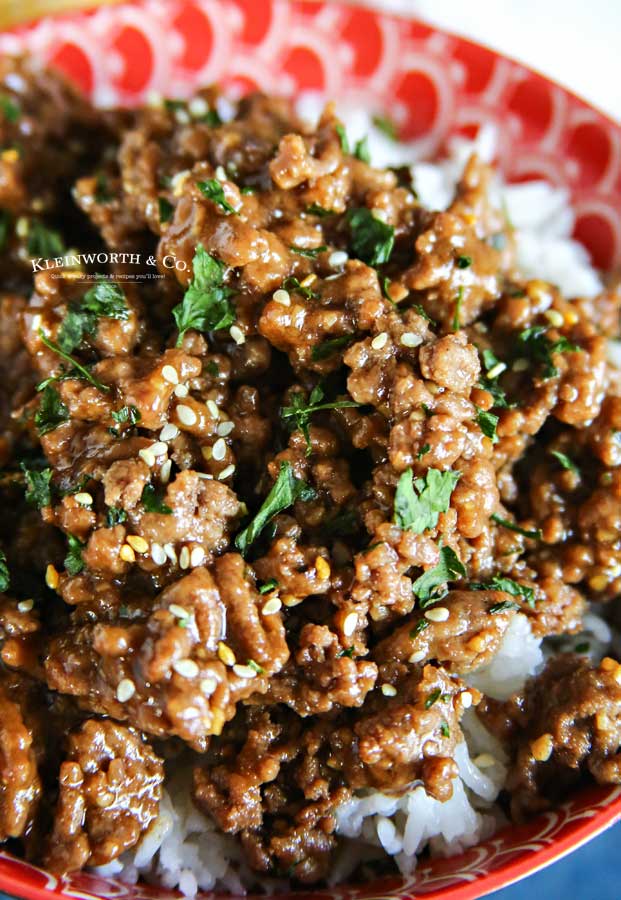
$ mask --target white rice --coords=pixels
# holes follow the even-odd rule
[[[460,775],[453,781],[453,797],[444,804],[432,798],[419,785],[397,798],[378,791],[365,791],[336,810],[337,831],[345,840],[331,875],[332,884],[345,879],[361,861],[390,854],[404,874],[414,870],[417,854],[426,847],[435,855],[452,855],[489,837],[503,820],[494,803],[506,777],[506,758],[502,748],[470,709],[462,721],[465,738],[455,752]],[[176,776],[168,783],[159,818],[136,849],[97,872],[134,883],[141,876],[147,881],[179,890],[188,897],[214,888],[241,895],[258,880],[244,867],[236,841],[218,831],[212,821],[193,807],[187,776]],[[495,201],[515,228],[519,269],[524,276],[542,278],[558,285],[568,296],[597,294],[602,284],[584,249],[571,238],[574,219],[567,191],[540,181],[510,186],[497,179],[492,189]],[[492,160],[497,142],[494,127],[484,127],[476,141],[454,140],[448,160],[431,163],[423,161],[424,143],[397,144],[373,125],[370,112],[342,105],[338,109],[352,143],[367,135],[374,166],[411,165],[415,187],[422,203],[437,211],[448,207],[465,162],[474,150],[485,160]],[[579,637],[542,649],[541,640],[534,637],[527,618],[516,614],[493,661],[467,677],[467,682],[492,697],[503,700],[522,687],[526,679],[542,666],[545,652],[574,649]],[[584,638],[594,659],[602,656],[612,637],[606,623],[593,613],[586,616]],[[299,110],[307,119],[317,119],[324,99],[310,93],[300,100]],[[287,886],[282,883],[262,879],[260,887],[270,892]]]

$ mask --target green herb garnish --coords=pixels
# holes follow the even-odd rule
[[[371,159],[368,143],[368,137],[366,136],[356,142],[354,150],[354,156],[361,161],[370,165]]]
[[[512,531],[531,539],[540,540],[542,537],[542,533],[540,529],[531,530],[523,529],[515,523],[509,520],[507,520],[494,513],[490,518],[498,524]]]
[[[448,510],[451,494],[460,476],[459,472],[449,471],[445,472],[435,469],[429,469],[422,478],[413,478],[412,470],[408,469],[400,476],[397,486],[394,503],[394,522],[404,529],[419,533],[436,526],[440,514]]]
[[[335,130],[339,138],[341,149],[344,154],[350,154],[350,147],[348,138],[344,127],[342,124],[338,124],[335,126]]]
[[[493,605],[489,609],[489,614],[495,614],[513,609],[514,610],[519,610],[520,606],[515,602],[510,600],[506,600]]]
[[[19,120],[21,113],[20,107],[9,95],[2,93],[0,96],[0,110],[6,121],[13,123],[17,122]]]
[[[519,596],[523,597],[530,607],[534,607],[535,601],[535,593],[533,588],[522,584],[504,576],[493,576],[488,583],[483,583],[477,582],[469,585],[471,590],[488,590],[501,591],[515,596]]]
[[[154,486],[150,484],[145,484],[141,497],[141,501],[146,512],[164,514],[168,515],[172,514],[173,510],[163,502],[163,495],[157,492]]]
[[[440,698],[442,694],[441,688],[437,688],[428,694],[424,704],[425,709],[430,709]]]
[[[574,473],[579,475],[580,471],[578,467],[568,455],[556,450],[550,450],[550,455],[554,457],[560,464],[563,469],[574,472]]]
[[[174,206],[166,197],[159,197],[158,202],[159,218],[161,223],[167,223],[172,219],[174,212]]]
[[[428,443],[425,443],[418,452],[417,455],[417,460],[419,460],[430,451],[431,447]]]
[[[340,650],[337,654],[337,658],[341,658],[345,657],[349,658],[353,658],[354,651],[355,649],[353,645],[345,649]]]
[[[498,416],[475,405],[476,413],[476,421],[484,435],[491,439],[494,444],[498,442],[497,427],[499,420]]]
[[[347,334],[335,338],[329,339],[314,347],[311,353],[311,359],[316,362],[326,359],[333,355],[336,351],[349,345],[355,340],[355,334]]]
[[[518,336],[518,341],[526,354],[532,361],[541,365],[543,378],[548,379],[558,376],[559,372],[552,359],[553,353],[578,352],[582,349],[564,337],[552,342],[547,336],[547,326],[533,326],[522,331]]]
[[[375,217],[369,209],[363,207],[349,210],[346,217],[351,230],[351,245],[354,255],[371,266],[375,267],[387,263],[390,258],[394,244],[394,228]]]
[[[589,642],[581,642],[575,646],[575,652],[580,653],[588,653],[590,649],[590,645]]]
[[[205,332],[228,328],[235,320],[235,311],[229,299],[232,293],[231,289],[224,285],[224,264],[208,254],[202,246],[198,245],[193,260],[193,278],[187,289],[182,302],[172,310],[179,333],[176,346],[181,346],[185,333],[190,329]]]
[[[29,226],[27,246],[28,252],[31,257],[50,259],[63,256],[65,250],[63,240],[59,232],[46,226],[40,221],[36,220],[32,220]]]
[[[10,214],[5,210],[0,210],[0,252],[5,248],[8,238],[11,221]]]
[[[64,561],[65,569],[70,576],[76,576],[84,569],[84,562],[82,556],[82,551],[86,545],[75,536],[71,534],[67,534],[69,549]]]
[[[296,292],[308,300],[316,299],[319,295],[312,291],[310,287],[302,285],[297,277],[293,276],[288,276],[282,284],[282,289],[292,292]]]
[[[108,507],[106,513],[106,523],[107,527],[111,528],[126,521],[127,519],[127,514],[124,509],[117,507]]]
[[[442,546],[440,550],[440,561],[435,567],[424,572],[412,585],[413,593],[419,599],[419,604],[423,609],[434,603],[446,594],[447,590],[437,591],[442,586],[458,577],[463,577],[467,574],[465,568],[453,550],[447,546]]]
[[[94,196],[97,203],[105,203],[111,200],[112,196],[109,190],[107,177],[103,173],[99,173],[96,178]]]
[[[47,385],[42,392],[39,408],[35,414],[34,420],[39,436],[47,434],[55,429],[60,425],[69,420],[69,411],[67,407],[61,399],[60,395],[52,385]]]
[[[129,316],[129,311],[124,293],[118,284],[104,280],[99,280],[95,285],[87,291],[79,302],[71,304],[58,332],[57,338],[58,346],[66,353],[70,353],[80,345],[86,335],[91,335],[95,333],[100,318],[110,318],[120,320],[127,320]]]
[[[410,639],[414,639],[421,633],[430,627],[430,623],[425,619],[421,619],[416,625],[409,633]]]
[[[0,592],[4,592],[7,591],[10,585],[10,575],[8,567],[6,555],[4,551],[0,550]]]
[[[463,285],[458,288],[457,294],[455,300],[455,305],[453,321],[453,331],[459,331],[461,328],[461,308],[463,297]]]
[[[440,728],[442,736],[447,738],[450,737],[450,729],[448,724],[445,720],[441,724],[441,728]]]
[[[276,579],[272,578],[258,587],[259,593],[263,595],[269,593],[278,587],[278,582]]]
[[[459,255],[456,260],[456,264],[459,269],[464,269],[470,267],[472,264],[472,257],[465,255]]]
[[[277,479],[257,513],[249,525],[235,537],[235,545],[241,553],[245,554],[269,522],[282,511],[290,507],[298,500],[308,501],[316,497],[316,491],[304,481],[295,477],[290,462],[281,462]]]
[[[351,400],[340,400],[329,402],[322,402],[324,398],[324,390],[319,386],[315,386],[306,401],[303,392],[297,391],[291,394],[291,405],[281,408],[281,417],[293,425],[293,429],[301,431],[306,441],[306,455],[310,456],[312,452],[310,436],[310,421],[313,414],[325,410],[357,407],[361,404]]]
[[[52,505],[52,488],[51,481],[53,472],[51,468],[37,469],[29,469],[25,463],[21,462],[20,467],[24,474],[25,484],[25,498],[27,502],[35,506],[39,509]]]
[[[327,246],[323,245],[319,247],[309,249],[296,247],[295,245],[291,245],[289,248],[291,251],[307,258],[314,259],[321,253],[327,251]]]
[[[335,214],[334,210],[328,210],[315,203],[313,203],[306,207],[305,212],[309,214],[314,215],[318,217],[324,217],[331,216]]]
[[[392,140],[396,142],[398,139],[398,130],[396,124],[389,118],[385,116],[375,115],[372,119],[374,126]]]
[[[75,375],[70,371],[69,377],[80,377],[92,384],[96,388],[102,392],[106,393],[111,390],[109,386],[104,384],[94,377],[89,370],[61,348],[60,346],[46,337],[43,331],[40,328],[38,333],[41,340],[44,345],[66,362],[70,364],[72,370],[75,370]]]
[[[216,203],[221,209],[228,213],[237,214],[235,208],[226,200],[222,185],[217,179],[209,179],[211,180],[197,182],[197,186],[204,196]]]

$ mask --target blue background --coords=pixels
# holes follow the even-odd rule
[[[596,839],[557,863],[523,881],[490,895],[490,900],[532,900],[537,897],[543,900],[557,900],[565,897],[574,900],[621,900],[621,823],[610,829]],[[0,900],[8,900],[5,894],[0,893]]]

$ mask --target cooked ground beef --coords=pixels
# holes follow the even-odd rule
[[[606,339],[617,333],[621,293],[612,283],[599,298],[568,300],[549,283],[521,280],[514,268],[512,227],[487,199],[488,168],[472,157],[447,212],[425,210],[397,171],[378,169],[347,150],[331,105],[312,131],[282,101],[255,94],[239,102],[231,122],[219,121],[211,88],[192,106],[166,103],[131,112],[98,113],[58,79],[23,61],[2,61],[0,80],[12,112],[0,126],[0,158],[2,241],[0,457],[4,514],[0,532],[0,840],[16,839],[29,857],[60,873],[108,862],[136,844],[158,814],[166,758],[193,768],[195,804],[238,841],[250,868],[311,884],[326,878],[337,846],[335,807],[362,789],[402,792],[419,783],[439,801],[451,797],[463,711],[473,704],[507,743],[512,765],[508,786],[516,818],[554,802],[580,778],[619,782],[620,664],[561,655],[504,705],[467,688],[464,677],[491,660],[518,614],[541,636],[578,633],[589,599],[612,602],[621,588],[621,384],[606,360]],[[94,278],[97,263],[62,261],[33,274],[29,260],[63,256],[70,247],[110,253],[106,271]],[[154,258],[160,278],[137,281],[129,253]]]

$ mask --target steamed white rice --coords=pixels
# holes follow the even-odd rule
[[[452,855],[489,837],[504,820],[494,803],[506,777],[506,757],[498,741],[485,729],[472,710],[467,712],[462,723],[466,740],[457,747],[458,778],[454,781],[452,798],[444,804],[428,796],[421,785],[396,798],[378,791],[364,791],[336,810],[337,832],[346,839],[330,879],[335,883],[346,878],[360,861],[390,854],[404,874],[415,868],[417,854],[428,846],[434,855]],[[191,801],[187,775],[177,775],[169,781],[159,817],[136,850],[97,871],[133,883],[140,877],[191,896],[214,888],[241,895],[258,881],[244,866],[235,840],[219,832],[212,821],[196,810]],[[583,248],[570,238],[574,219],[567,191],[539,181],[509,187],[497,180],[493,188],[495,199],[515,228],[518,262],[524,276],[542,278],[558,285],[567,295],[595,295],[602,285]],[[424,144],[397,144],[373,125],[370,112],[345,106],[338,110],[353,142],[367,135],[374,165],[411,165],[415,187],[423,204],[436,209],[447,208],[466,160],[474,150],[485,160],[492,160],[497,139],[493,127],[483,128],[476,142],[455,140],[448,160],[432,163],[421,160]],[[494,698],[506,699],[542,666],[546,653],[573,649],[583,641],[593,659],[601,657],[614,637],[606,623],[593,612],[585,617],[585,635],[546,647],[533,635],[526,615],[516,615],[493,661],[465,679],[472,685]],[[317,118],[324,100],[312,94],[302,98],[299,110],[307,119]],[[262,880],[260,887],[270,892],[287,886],[272,880]]]

